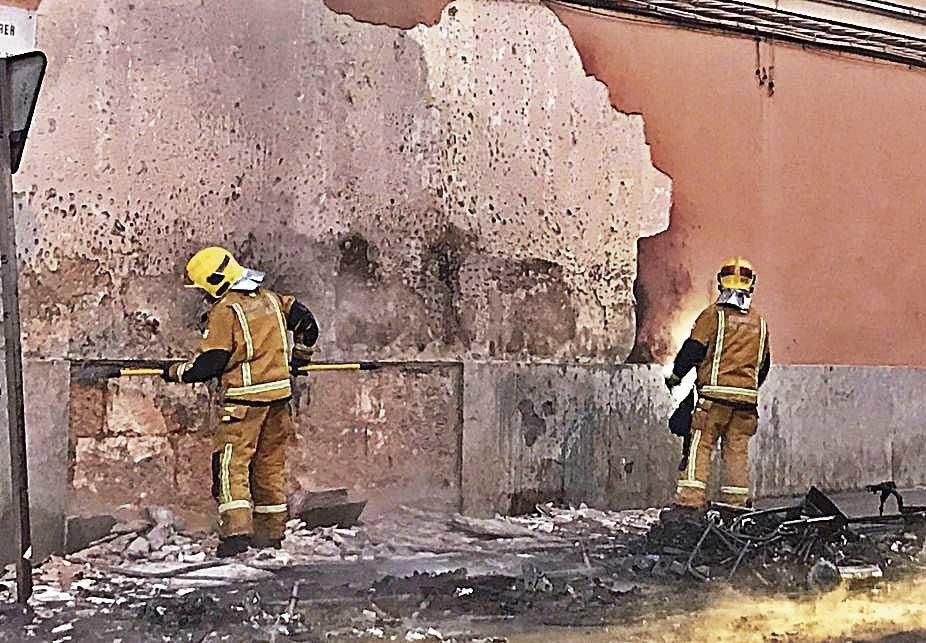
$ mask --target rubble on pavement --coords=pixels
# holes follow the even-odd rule
[[[690,520],[658,526],[647,535],[644,558],[637,569],[649,567],[648,562],[653,561],[652,573],[674,572],[704,581],[723,580],[782,590],[827,591],[842,583],[877,583],[887,575],[896,576],[924,567],[924,541],[926,537],[926,507],[905,507],[892,482],[869,486],[875,493],[886,489],[898,498],[898,514],[884,515],[884,497],[877,515],[849,518],[824,494],[813,486],[800,504],[754,511],[715,503],[701,520]]]
[[[478,519],[435,509],[404,506],[352,527],[312,527],[299,518],[288,521],[281,550],[252,550],[233,559],[216,559],[213,554],[218,539],[213,534],[188,530],[171,512],[152,507],[142,519],[113,524],[108,533],[80,551],[47,560],[35,569],[30,631],[57,640],[80,639],[82,618],[98,618],[180,631],[238,626],[235,636],[261,641],[307,635],[372,639],[441,640],[474,640],[428,616],[506,620],[529,612],[545,624],[597,623],[605,613],[658,588],[689,587],[708,579],[769,586],[825,591],[842,582],[877,582],[901,570],[926,566],[923,524],[917,521],[871,522],[856,539],[807,531],[794,542],[777,534],[760,555],[748,548],[743,556],[720,540],[740,513],[717,513],[714,533],[703,524],[669,528],[659,523],[659,509],[604,511],[582,505],[574,508],[544,504],[532,515]],[[307,619],[327,605],[349,621],[315,631]],[[0,602],[11,602],[15,575],[9,566],[0,579]],[[735,532],[761,538],[777,529],[774,523],[764,526],[756,516],[752,527]],[[344,503],[339,491],[326,500]]]

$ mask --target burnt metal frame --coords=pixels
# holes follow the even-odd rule
[[[888,487],[897,500],[899,513],[883,515],[883,499],[881,500],[881,514],[848,518],[825,496],[814,488],[808,493],[809,497],[816,493],[832,505],[835,513],[815,516],[803,515],[807,508],[807,498],[799,504],[752,511],[747,511],[719,503],[712,503],[707,516],[707,524],[686,562],[687,572],[700,581],[709,581],[709,577],[698,571],[696,561],[709,535],[714,534],[731,552],[731,556],[720,561],[718,565],[725,565],[736,555],[735,561],[726,579],[732,579],[750,550],[757,553],[786,538],[798,538],[797,550],[799,557],[806,563],[816,543],[820,542],[821,537],[843,534],[853,538],[857,535],[849,529],[850,525],[886,525],[898,521],[908,523],[917,519],[926,519],[926,506],[905,506],[901,495],[892,481],[877,485],[870,485],[865,489],[877,494]],[[777,524],[769,534],[749,534],[743,530],[758,518],[779,515],[801,515],[796,518],[788,518]],[[722,517],[724,512],[737,514],[732,520],[729,527],[724,527]]]

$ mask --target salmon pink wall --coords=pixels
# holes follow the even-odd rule
[[[699,307],[711,300],[716,267],[727,255],[742,254],[752,259],[760,276],[756,303],[768,315],[775,361],[779,362],[926,366],[923,325],[926,320],[926,297],[921,296],[921,276],[926,270],[926,182],[923,169],[926,165],[926,70],[794,46],[688,30],[641,20],[603,16],[550,3],[573,36],[587,71],[607,84],[616,109],[643,114],[655,164],[673,178],[674,203],[669,231],[640,242],[637,358],[662,360],[673,350]],[[359,0],[328,0],[328,5],[361,19],[405,26],[438,20],[443,0],[376,3]],[[774,91],[757,80],[757,67],[773,75]]]

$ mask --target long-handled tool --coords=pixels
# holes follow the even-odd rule
[[[100,361],[86,361],[81,364],[74,375],[78,381],[90,383],[108,379],[124,377],[158,377],[162,375],[165,362],[148,360],[117,361],[113,360],[104,360]]]
[[[163,372],[164,362],[132,362],[130,366],[124,363],[101,361],[99,362],[86,362],[80,365],[77,375],[77,380],[85,382],[94,382],[102,380],[126,377],[160,377]],[[370,371],[379,369],[393,364],[374,362],[356,362],[352,363],[313,363],[294,369],[294,373],[300,375],[328,371]]]
[[[359,362],[357,363],[316,363],[310,364],[296,368],[295,372],[301,374],[307,374],[312,372],[327,371],[352,371],[350,370],[364,371],[378,370],[388,364],[373,362]]]

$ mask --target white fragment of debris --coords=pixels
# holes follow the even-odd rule
[[[405,641],[419,641],[424,640],[427,638],[425,634],[417,630],[408,630],[405,636]]]
[[[104,597],[94,596],[89,596],[86,600],[90,603],[96,605],[110,605],[116,603],[115,599],[108,598]]]
[[[454,597],[462,597],[471,595],[474,593],[474,589],[470,587],[459,587],[455,590]]]
[[[41,603],[52,603],[69,602],[74,600],[73,595],[53,588],[48,586],[36,586],[33,591],[32,600]]]
[[[147,510],[147,514],[150,520],[157,526],[168,526],[172,527],[178,524],[177,518],[173,512],[165,507],[149,507]]]
[[[73,630],[74,628],[73,623],[68,623],[61,625],[54,628],[51,631],[52,634],[62,634]]]
[[[378,627],[372,627],[367,629],[364,633],[365,635],[376,638],[384,638],[385,635],[384,630]]]
[[[512,519],[499,517],[488,519],[482,519],[456,514],[449,520],[452,527],[474,535],[495,538],[506,538],[532,537],[536,534],[528,528],[515,523]]]

